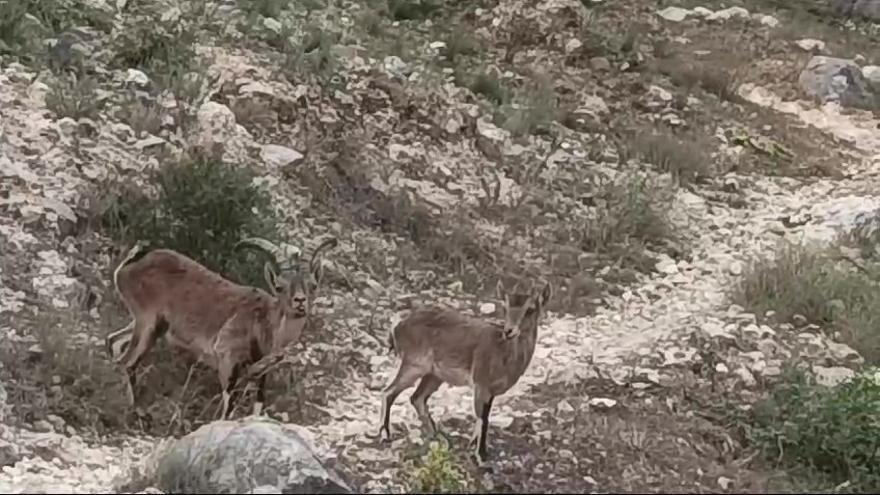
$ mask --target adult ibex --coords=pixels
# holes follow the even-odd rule
[[[389,419],[391,407],[399,394],[420,381],[410,400],[426,428],[432,433],[438,430],[428,411],[427,400],[444,382],[452,386],[471,386],[474,392],[474,412],[476,423],[470,444],[478,461],[485,462],[487,453],[486,445],[490,411],[494,398],[508,391],[520,378],[530,363],[535,349],[539,319],[553,291],[548,282],[539,293],[533,288],[526,293],[506,293],[499,282],[498,293],[505,300],[506,320],[503,326],[464,315],[455,310],[432,306],[416,309],[395,327],[389,338],[389,347],[402,358],[397,375],[384,391],[379,437],[390,438]]]
[[[232,407],[231,390],[247,366],[299,339],[309,319],[311,300],[321,280],[322,270],[319,255],[323,250],[338,245],[335,237],[323,241],[315,250],[307,266],[288,260],[277,260],[279,249],[265,239],[249,238],[239,242],[236,247],[252,247],[268,253],[272,258],[264,265],[264,275],[269,291],[232,282],[190,258],[173,250],[157,249],[145,253],[139,244],[132,248],[114,272],[114,285],[133,318],[129,325],[107,337],[106,344],[111,357],[122,339],[130,338],[126,351],[116,359],[127,371],[129,403],[135,405],[136,369],[160,336],[166,335],[172,345],[185,349],[196,358],[217,371],[222,391],[222,418],[226,418]],[[260,414],[265,398],[265,373],[259,377],[254,414]]]

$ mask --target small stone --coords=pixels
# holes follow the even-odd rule
[[[689,10],[678,7],[670,6],[658,12],[659,16],[669,21],[676,22],[680,22],[686,19],[688,15],[693,13]]]
[[[283,26],[281,22],[275,19],[270,17],[263,18],[263,26],[270,31],[276,34],[281,34],[282,30],[283,30]]]
[[[756,14],[756,18],[760,24],[773,28],[773,27],[777,27],[780,23],[778,19],[771,15],[761,14]]]
[[[565,53],[571,53],[583,46],[582,42],[576,38],[571,38],[565,45]]]
[[[594,397],[589,400],[589,405],[593,407],[602,408],[609,408],[613,407],[617,404],[616,400],[608,398],[604,398]]]
[[[715,372],[724,374],[729,372],[729,369],[725,363],[717,363],[715,367]]]
[[[669,257],[665,257],[658,262],[655,266],[658,272],[671,275],[672,274],[678,273],[678,267],[675,261]]]
[[[268,165],[272,167],[278,168],[297,163],[305,157],[297,151],[287,147],[279,145],[269,144],[262,147],[260,158]]]
[[[745,8],[739,7],[730,7],[725,9],[719,10],[715,12],[710,15],[706,16],[706,21],[713,21],[718,20],[725,21],[735,17],[748,18],[750,13]]]
[[[798,47],[805,51],[813,53],[818,53],[824,50],[825,46],[825,42],[820,40],[814,39],[804,38],[806,39],[801,39],[795,42]]]
[[[729,478],[722,476],[720,477],[719,477],[717,481],[719,486],[722,490],[729,490],[732,485],[733,485],[733,481]]]
[[[140,87],[145,87],[150,83],[150,79],[146,74],[139,70],[131,68],[127,70],[125,82],[127,83],[131,83]]]
[[[161,149],[166,144],[165,140],[159,137],[151,135],[143,139],[139,140],[135,143],[135,147],[136,147],[142,151],[153,151]]]
[[[562,413],[570,413],[574,412],[574,408],[567,400],[563,399],[557,405],[557,412]]]
[[[742,274],[743,268],[742,262],[734,260],[730,264],[728,268],[730,273],[733,275],[738,275]]]
[[[605,57],[599,56],[590,58],[590,67],[594,70],[603,72],[611,70],[612,66],[609,60]]]
[[[816,381],[818,384],[829,387],[836,386],[854,377],[855,375],[854,371],[848,368],[836,366],[835,367],[813,366],[812,368],[815,375]]]
[[[276,487],[271,485],[262,485],[257,487],[256,487],[247,492],[249,494],[254,494],[254,495],[258,494],[263,495],[276,494],[280,494],[283,492]]]
[[[490,315],[495,313],[496,309],[496,305],[493,303],[484,303],[480,305],[479,310],[481,314],[486,315]]]
[[[756,383],[754,376],[749,370],[744,367],[740,367],[734,370],[734,374],[748,387],[754,386]]]
[[[49,432],[53,431],[53,427],[48,421],[44,420],[38,420],[33,423],[34,429],[41,432]]]
[[[49,414],[46,418],[48,422],[52,424],[56,431],[64,431],[65,422],[62,418],[58,416],[53,414]]]

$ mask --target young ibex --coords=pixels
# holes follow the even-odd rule
[[[431,306],[417,309],[395,326],[389,338],[389,347],[400,356],[401,362],[397,375],[384,391],[379,437],[390,438],[389,419],[391,406],[399,394],[421,380],[410,399],[424,426],[433,434],[438,430],[427,409],[427,400],[444,382],[452,386],[472,386],[474,393],[474,412],[476,423],[469,447],[476,447],[474,453],[479,463],[486,460],[486,444],[490,410],[495,397],[505,393],[518,381],[529,365],[535,349],[539,319],[553,291],[548,282],[539,293],[533,288],[524,294],[513,291],[507,295],[499,282],[498,293],[505,300],[506,320],[503,326],[464,315],[454,310]]]
[[[322,271],[319,255],[323,249],[337,246],[337,239],[331,238],[318,245],[307,267],[289,260],[278,260],[278,249],[265,239],[247,238],[235,246],[256,248],[272,256],[264,267],[264,275],[270,294],[259,288],[237,284],[208,269],[192,259],[172,250],[158,249],[144,253],[139,244],[132,248],[113,274],[115,286],[132,317],[130,324],[107,337],[106,344],[110,353],[122,347],[118,341],[128,338],[130,342],[125,351],[116,361],[124,366],[127,372],[129,403],[135,405],[136,368],[161,335],[166,335],[171,344],[184,349],[201,361],[217,371],[222,391],[222,418],[226,418],[232,407],[231,389],[249,365],[299,339],[310,315],[310,303],[321,279]],[[254,414],[260,414],[265,400],[265,373],[259,377]]]

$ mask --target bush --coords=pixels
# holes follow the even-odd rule
[[[711,159],[701,146],[692,139],[683,140],[666,133],[660,134],[653,134],[639,133],[634,139],[633,150],[640,159],[657,167],[662,171],[670,173],[677,183],[684,185],[706,178],[709,174]]]
[[[75,120],[85,117],[95,119],[104,105],[104,100],[97,94],[98,84],[92,76],[78,76],[73,73],[59,75],[53,82],[46,96],[46,107],[60,117],[69,117]]]
[[[558,106],[557,96],[551,80],[542,77],[532,85],[518,92],[511,103],[506,103],[501,106],[496,114],[495,122],[516,136],[522,136],[535,133],[545,129],[561,115]]]
[[[247,257],[243,252],[234,253],[232,249],[235,243],[245,236],[260,236],[277,241],[275,218],[268,193],[252,184],[253,175],[246,169],[203,157],[167,163],[152,175],[151,183],[158,190],[156,196],[151,198],[135,191],[125,191],[122,195],[112,198],[110,207],[104,214],[104,225],[117,241],[130,246],[137,240],[147,241],[151,245],[174,249],[239,282],[262,285],[262,259]]]
[[[755,407],[753,415],[754,424],[750,435],[752,442],[770,458],[780,460],[789,467],[804,468],[806,473],[818,473],[834,484],[849,482],[848,491],[856,493],[876,493],[880,487],[880,465],[877,460],[880,444],[880,386],[877,369],[872,369],[859,374],[853,379],[831,388],[817,385],[802,371],[789,369],[781,383],[774,388],[769,398]]]
[[[410,486],[410,492],[417,493],[461,493],[468,489],[471,484],[467,473],[450,451],[448,443],[444,441],[431,441],[428,450],[418,461],[409,462],[409,469],[406,475],[407,481]]]
[[[870,363],[877,363],[880,359],[880,302],[880,294],[871,278],[842,264],[832,247],[825,251],[814,251],[800,245],[786,245],[776,253],[775,257],[756,260],[745,269],[742,277],[734,287],[731,295],[735,302],[755,313],[761,315],[772,310],[779,321],[792,321],[795,315],[801,315],[809,322],[840,333],[841,338],[855,349]],[[876,265],[868,264],[867,269],[878,274]]]
[[[671,209],[672,193],[670,189],[663,187],[641,174],[628,173],[604,185],[597,194],[597,213],[595,219],[584,226],[581,233],[581,246],[584,250],[607,254],[618,252],[623,253],[636,253],[648,246],[662,246],[675,239],[674,232],[666,213]]]
[[[41,47],[41,38],[54,36],[73,26],[91,26],[103,31],[108,31],[112,22],[110,15],[84,2],[73,0],[0,0],[0,54],[8,54],[25,59],[31,58]]]

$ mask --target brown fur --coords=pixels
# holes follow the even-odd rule
[[[228,280],[188,257],[171,250],[155,249],[136,261],[134,249],[116,271],[115,280],[118,291],[134,320],[126,327],[106,338],[108,347],[112,352],[114,339],[130,336],[131,342],[118,360],[126,369],[129,380],[129,401],[135,404],[135,374],[139,364],[161,335],[166,334],[171,344],[186,350],[196,358],[217,371],[223,393],[222,417],[226,417],[231,407],[231,388],[248,365],[299,340],[308,321],[311,291],[300,272],[289,280],[277,280],[275,272],[266,266],[266,279],[274,295],[256,287],[240,285]],[[255,408],[258,413],[264,400],[265,374],[259,378]],[[334,239],[321,245],[336,244]],[[314,257],[309,268],[315,269]],[[313,272],[316,281],[320,276]]]
[[[437,428],[428,411],[426,401],[444,382],[452,386],[471,386],[474,390],[474,413],[478,422],[471,443],[476,446],[477,459],[483,460],[486,455],[486,433],[489,413],[494,397],[504,394],[517,382],[530,364],[536,345],[538,321],[552,292],[549,283],[540,294],[516,294],[506,297],[506,321],[504,326],[464,315],[452,309],[428,306],[417,309],[395,327],[390,338],[391,345],[402,360],[395,380],[385,389],[380,434],[390,438],[389,419],[391,406],[399,394],[419,381],[418,387],[410,399],[425,426],[432,434]]]

